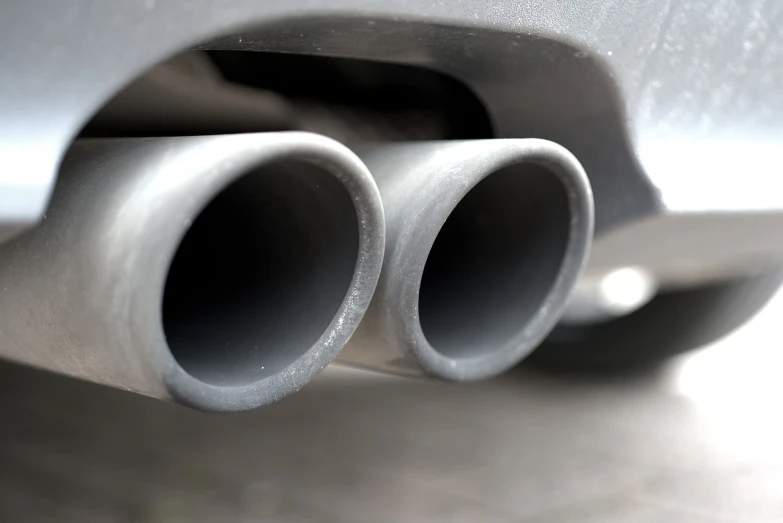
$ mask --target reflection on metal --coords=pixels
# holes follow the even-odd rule
[[[577,284],[570,298],[562,319],[562,324],[573,325],[599,323],[632,313],[650,301],[655,295],[658,289],[654,276],[648,271],[641,267],[622,267],[600,274],[585,274]]]

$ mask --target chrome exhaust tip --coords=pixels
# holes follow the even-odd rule
[[[195,137],[88,140],[77,142],[66,159],[47,217],[38,229],[0,249],[0,280],[7,289],[0,297],[0,309],[16,313],[2,317],[0,355],[65,374],[212,411],[238,411],[269,404],[301,388],[334,358],[351,336],[369,304],[379,276],[384,248],[384,217],[378,189],[364,164],[344,146],[319,135],[294,132]]]
[[[338,360],[353,365],[412,375],[423,373],[445,379],[462,381],[484,379],[508,369],[529,354],[554,327],[585,263],[593,231],[593,204],[589,183],[580,163],[564,148],[551,142],[533,139],[506,139],[388,145],[359,151],[381,190],[387,221],[386,255],[377,291],[366,317]]]

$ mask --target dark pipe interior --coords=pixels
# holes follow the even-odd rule
[[[206,383],[228,386],[250,383],[279,371],[304,354],[320,338],[334,318],[348,290],[358,257],[359,233],[357,218],[350,194],[339,181],[321,168],[299,161],[284,161],[265,166],[243,176],[214,198],[197,218],[181,243],[170,268],[164,293],[162,314],[165,335],[173,356],[186,372]]]
[[[450,358],[467,358],[501,348],[519,333],[539,308],[559,272],[567,245],[571,215],[566,190],[557,176],[544,168],[531,164],[518,164],[500,170],[484,178],[461,200],[439,232],[425,266],[420,289],[419,306],[420,322],[424,335],[435,350]]]

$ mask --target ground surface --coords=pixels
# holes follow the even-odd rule
[[[465,386],[394,379],[346,369],[329,369],[299,394],[264,410],[240,415],[209,415],[2,363],[0,369],[0,522],[251,522],[505,522],[578,523],[602,522],[699,523],[726,522],[770,523],[783,521],[783,326],[783,296],[749,326],[708,351],[692,355],[657,372],[621,379],[542,375],[523,368],[490,382]]]

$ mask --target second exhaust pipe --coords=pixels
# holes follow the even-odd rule
[[[360,151],[381,192],[387,225],[386,252],[378,288],[366,316],[337,360],[352,365],[408,375],[425,374],[451,380],[466,381],[487,378],[510,368],[531,352],[554,327],[585,263],[593,232],[593,204],[589,182],[579,162],[565,148],[548,141],[532,139],[505,139],[384,145]]]

